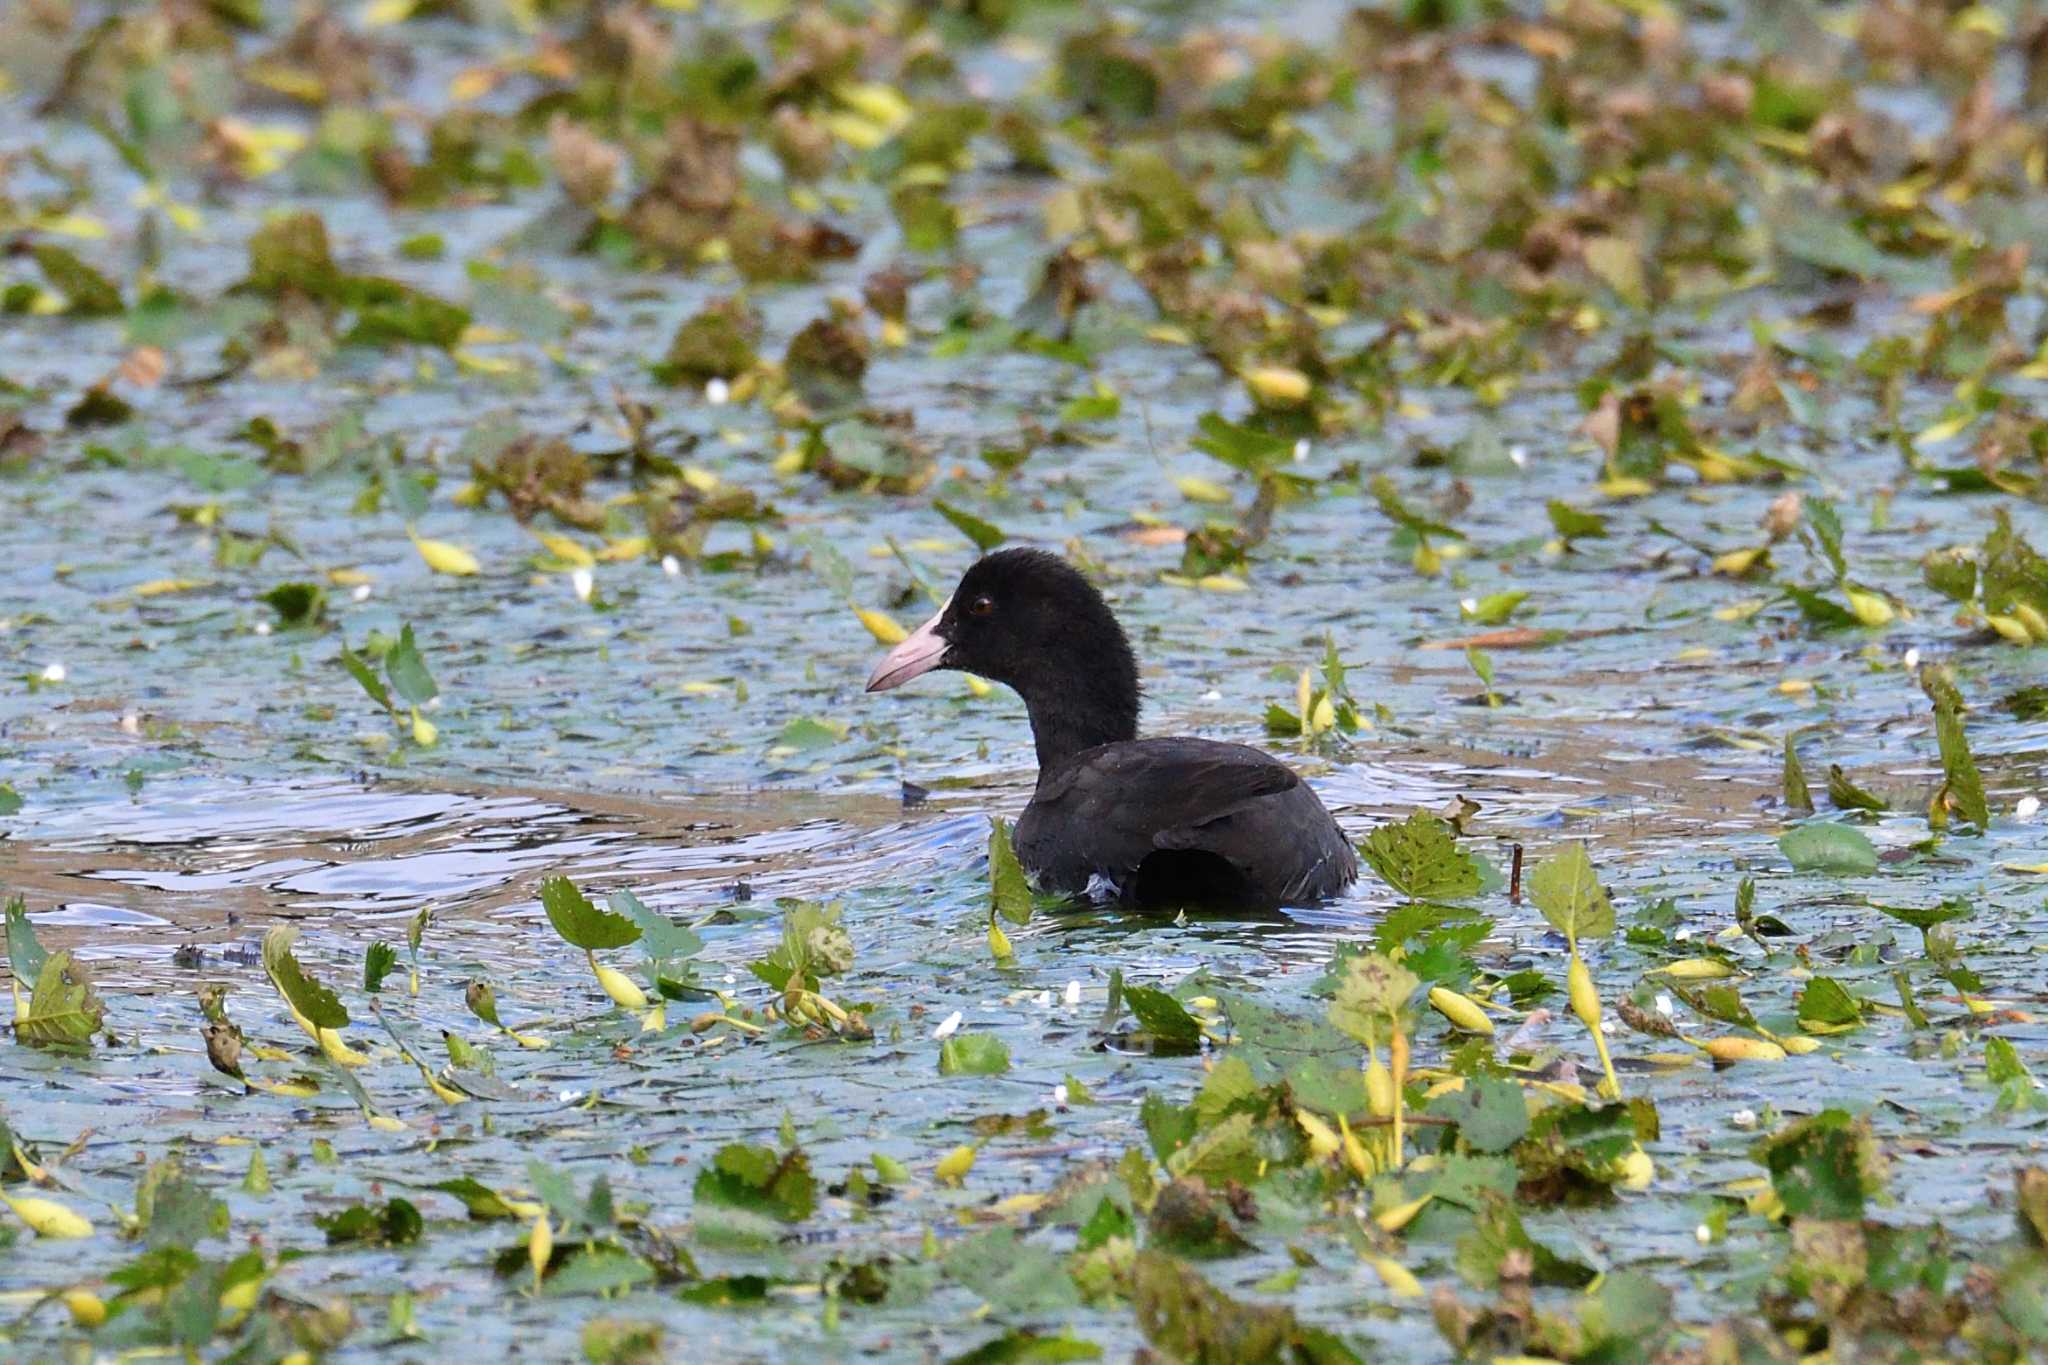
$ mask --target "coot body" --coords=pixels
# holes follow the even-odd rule
[[[1129,642],[1101,595],[1063,559],[1043,551],[1018,549],[994,553],[973,564],[941,611],[883,657],[868,680],[868,691],[888,690],[935,668],[968,671],[1012,687],[1025,701],[1037,747],[1039,776],[1032,800],[1017,822],[1013,841],[1021,863],[1042,890],[1068,894],[1108,890],[1132,904],[1264,908],[1309,904],[1337,894],[1357,877],[1356,855],[1314,792],[1286,765],[1251,747],[1190,737],[1137,738],[1139,683]]]

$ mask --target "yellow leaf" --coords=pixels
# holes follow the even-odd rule
[[[182,578],[166,578],[149,581],[139,585],[131,590],[136,597],[151,597],[183,592],[206,586],[205,580]]]
[[[2032,643],[2032,637],[2023,623],[2014,616],[1987,613],[1985,621],[1992,629],[2009,643],[2024,646]]]
[[[903,95],[891,86],[878,82],[847,82],[832,91],[839,101],[865,118],[893,132],[908,124],[913,116],[913,109]]]
[[[1271,405],[1297,405],[1307,400],[1313,387],[1308,376],[1299,370],[1287,367],[1269,366],[1250,369],[1242,375],[1247,386],[1260,402]]]
[[[362,13],[361,22],[368,27],[392,26],[410,18],[416,8],[417,0],[371,0]]]
[[[553,1233],[544,1210],[535,1220],[529,1233],[528,1248],[528,1258],[533,1274],[535,1292],[538,1293],[542,1277],[552,1257],[553,1245]]]
[[[1892,623],[1896,616],[1895,610],[1887,599],[1875,593],[1853,588],[1845,588],[1844,592],[1850,610],[1864,626],[1881,627]]]
[[[1479,1005],[1468,997],[1444,987],[1433,987],[1428,994],[1429,1003],[1456,1026],[1464,1031],[1491,1036],[1495,1031],[1493,1023]]]
[[[500,73],[493,67],[473,67],[463,70],[450,80],[448,91],[450,99],[457,103],[467,103],[479,98],[491,91],[499,81]]]
[[[1751,1061],[1784,1061],[1788,1054],[1780,1045],[1766,1040],[1741,1036],[1722,1036],[1701,1041],[1698,1045],[1711,1056],[1722,1062]]]
[[[1934,424],[1925,429],[1914,438],[1916,444],[1938,444],[1953,439],[1975,422],[1977,415],[1973,411]]]
[[[1398,1298],[1412,1298],[1422,1294],[1422,1286],[1415,1276],[1404,1266],[1392,1258],[1383,1256],[1367,1256],[1366,1260],[1389,1290]]]
[[[821,122],[830,134],[857,150],[867,151],[880,147],[891,137],[891,129],[854,113],[834,112],[824,116]]]
[[[261,1276],[239,1281],[222,1293],[219,1300],[221,1308],[232,1313],[246,1313],[255,1306],[263,1285]]]
[[[1349,1126],[1347,1117],[1341,1111],[1338,1116],[1341,1151],[1346,1165],[1362,1180],[1369,1180],[1377,1169],[1376,1164],[1367,1153],[1363,1144]]]
[[[645,536],[630,536],[612,542],[596,553],[595,559],[605,562],[622,562],[645,557],[651,550],[651,540]]]
[[[368,1055],[350,1046],[335,1029],[322,1027],[318,1030],[317,1037],[324,1054],[337,1064],[348,1067],[359,1067],[367,1064],[370,1059]]]
[[[623,973],[612,967],[599,963],[592,956],[590,962],[597,980],[608,996],[621,1007],[636,1013],[647,1008],[647,998],[641,988]]]
[[[972,1144],[962,1144],[954,1149],[938,1162],[935,1168],[935,1176],[943,1184],[958,1186],[975,1163],[977,1152]]]
[[[447,1085],[436,1077],[423,1065],[419,1065],[418,1069],[423,1080],[431,1091],[445,1104],[456,1105],[465,1102],[468,1097],[461,1092]]]
[[[1336,1154],[1341,1150],[1342,1142],[1339,1134],[1318,1116],[1304,1110],[1296,1110],[1295,1120],[1308,1138],[1312,1152],[1319,1160]]]
[[[1234,593],[1248,590],[1248,585],[1240,578],[1233,574],[1207,574],[1194,581],[1198,589],[1211,592]]]
[[[1600,481],[1595,487],[1603,496],[1612,500],[1619,500],[1647,496],[1655,491],[1653,484],[1643,478],[1628,476],[1620,476]]]
[[[109,231],[103,221],[91,215],[82,213],[68,213],[37,220],[35,226],[40,232],[71,237],[82,240],[102,240],[108,237]]]
[[[1049,1195],[1036,1193],[1021,1193],[1002,1199],[990,1210],[999,1217],[1006,1218],[1028,1216],[1036,1212],[1048,1202]]]
[[[1221,485],[1209,479],[1191,475],[1175,478],[1176,487],[1183,496],[1193,501],[1218,504],[1224,504],[1232,501],[1232,494]]]
[[[908,638],[908,630],[886,613],[876,610],[855,607],[855,614],[874,638],[882,644],[893,646]]]
[[[1580,956],[1574,951],[1570,957],[1568,972],[1568,997],[1575,1014],[1590,1030],[1599,1031],[1602,1012],[1602,1002],[1588,967]]]
[[[1738,578],[1747,574],[1768,554],[1768,547],[1759,546],[1733,550],[1717,556],[1711,564],[1712,572]]]
[[[1653,973],[1661,973],[1680,980],[1719,979],[1735,975],[1737,970],[1720,960],[1708,958],[1691,958],[1673,962],[1659,968],[1653,969]]]
[[[0,1198],[39,1237],[51,1239],[81,1239],[93,1236],[93,1228],[88,1220],[66,1206],[53,1200],[32,1196],[12,1197],[0,1191]]]
[[[73,1288],[64,1291],[60,1296],[71,1316],[75,1325],[90,1330],[103,1324],[107,1316],[107,1306],[101,1298],[89,1290],[81,1288]]]
[[[1397,1232],[1408,1224],[1430,1201],[1431,1196],[1426,1194],[1418,1198],[1393,1206],[1375,1215],[1375,1221],[1382,1230],[1389,1232]]]
[[[413,543],[428,567],[435,572],[457,576],[476,575],[480,569],[479,561],[467,550],[448,542],[414,536]]]
[[[516,373],[521,369],[521,363],[516,358],[503,356],[489,356],[465,348],[454,351],[453,357],[458,367],[470,373],[485,375],[504,375]]]
[[[557,533],[537,531],[536,536],[549,553],[557,559],[577,567],[592,567],[596,562],[595,556],[585,547],[570,537]]]

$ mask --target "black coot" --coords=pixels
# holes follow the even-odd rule
[[[1311,903],[1338,893],[1357,876],[1356,855],[1314,792],[1289,767],[1252,747],[1188,737],[1137,738],[1139,687],[1135,660],[1124,632],[1098,592],[1065,560],[1044,551],[1017,549],[991,554],[972,565],[942,609],[884,657],[867,680],[867,691],[888,690],[933,669],[958,669],[1009,685],[1025,700],[1036,744],[1039,775],[1033,798],[1015,826],[1015,846],[1021,862],[1043,890],[1071,894],[1107,885],[1131,903],[1266,907]]]

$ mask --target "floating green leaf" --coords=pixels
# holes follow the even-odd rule
[[[1536,865],[1529,875],[1527,885],[1529,897],[1550,924],[1571,939],[1600,938],[1613,933],[1616,921],[1613,907],[1598,878],[1583,841],[1566,844]]]
[[[1796,870],[1821,872],[1838,875],[1861,875],[1875,872],[1879,865],[1875,848],[1861,830],[1849,825],[1832,822],[1812,822],[1785,831],[1778,840],[1781,850]]]
[[[1889,803],[1851,781],[1838,764],[1830,764],[1827,787],[1830,801],[1839,809],[1846,810],[1857,809],[1875,812],[1889,810]]]
[[[627,946],[639,940],[641,929],[628,917],[598,908],[564,876],[553,876],[541,883],[540,898],[546,915],[558,934],[571,946],[589,951],[603,950]]]
[[[67,950],[49,954],[40,965],[25,1016],[15,1018],[15,1031],[18,1041],[40,1044],[87,1042],[102,1026],[105,1006],[92,991],[90,979],[82,964],[76,963]]]
[[[1370,833],[1359,850],[1373,870],[1398,893],[1415,900],[1458,899],[1476,895],[1482,888],[1482,876],[1476,860],[1458,847],[1455,835],[1447,821],[1418,810],[1398,824],[1383,824]]]
[[[11,973],[18,983],[32,983],[37,980],[48,954],[39,941],[27,916],[25,899],[18,894],[8,899],[4,911],[6,943]]]
[[[413,706],[424,706],[438,695],[438,688],[417,648],[412,626],[408,624],[402,628],[399,638],[384,657],[385,670],[394,691]]]
[[[723,1146],[696,1179],[694,1194],[700,1208],[709,1205],[744,1211],[788,1223],[803,1221],[815,1210],[817,1191],[807,1156],[798,1148],[779,1154],[770,1148],[737,1143]]]
[[[1201,1035],[1200,1025],[1175,998],[1164,991],[1126,984],[1123,989],[1124,1000],[1144,1031],[1157,1041],[1171,1045],[1192,1046],[1198,1043]]]
[[[973,543],[977,549],[985,553],[998,547],[1008,539],[1006,533],[991,523],[964,511],[943,500],[934,500],[932,507]]]
[[[297,961],[293,949],[299,935],[297,927],[276,925],[266,933],[262,945],[262,957],[266,971],[279,992],[297,1013],[314,1028],[339,1029],[350,1023],[349,1013],[335,993],[306,974]]]
[[[1010,1069],[1009,1051],[1002,1039],[992,1034],[957,1033],[942,1042],[938,1064],[939,1073],[944,1076],[1002,1074]]]
[[[988,848],[991,910],[1014,924],[1024,925],[1033,917],[1034,905],[1029,882],[1014,850],[1009,824],[999,817],[991,821]]]

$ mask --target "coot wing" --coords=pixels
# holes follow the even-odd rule
[[[1084,751],[1045,776],[1017,827],[1017,850],[1026,867],[1052,890],[1079,891],[1100,875],[1141,900],[1153,886],[1161,896],[1192,895],[1211,884],[1217,899],[1288,903],[1328,896],[1350,882],[1357,867],[1350,848],[1316,796],[1290,768],[1253,747],[1177,737],[1120,742]]]

